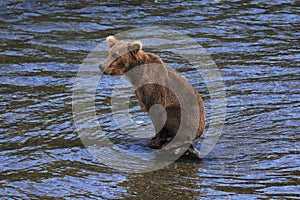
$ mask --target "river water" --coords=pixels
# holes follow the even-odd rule
[[[121,3],[113,1],[30,1],[11,0],[0,2],[1,43],[0,66],[0,188],[0,199],[85,199],[290,199],[300,199],[299,173],[300,169],[300,54],[299,45],[300,29],[299,4],[294,1],[195,1],[167,3],[162,1],[153,1],[149,2],[131,1]],[[149,27],[153,25],[182,32],[200,43],[215,62],[222,77],[226,93],[226,118],[221,136],[211,152],[200,161],[187,160],[174,162],[165,168],[153,172],[132,174],[110,167],[93,156],[82,143],[76,129],[72,112],[72,92],[77,73],[83,60],[95,46],[104,41],[106,36],[117,34],[131,29]],[[121,132],[111,118],[111,90],[118,86],[115,77],[104,76],[96,96],[97,117],[104,131],[112,141],[122,144],[124,148],[147,152],[146,138],[134,139]],[[157,53],[168,64],[177,70],[191,82],[203,97],[208,111],[208,128],[210,125],[210,95],[202,78],[189,78],[195,69],[183,63],[171,53],[154,48],[153,52]],[[132,93],[130,110],[136,118],[144,123],[150,123],[138,106]]]

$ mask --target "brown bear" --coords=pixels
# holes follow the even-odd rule
[[[108,36],[107,41],[109,48],[108,55],[100,67],[104,74],[111,75],[124,75],[132,84],[137,98],[143,109],[148,112],[155,128],[156,133],[154,138],[149,141],[149,146],[158,150],[172,141],[177,146],[191,142],[202,135],[205,127],[205,112],[204,103],[201,97],[189,82],[175,71],[166,65],[156,54],[143,51],[141,42],[137,41],[133,42],[121,42],[116,40],[113,36]],[[176,136],[177,132],[179,136]]]

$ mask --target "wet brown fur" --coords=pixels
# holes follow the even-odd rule
[[[152,121],[156,130],[156,136],[150,140],[149,145],[153,148],[160,148],[176,135],[182,119],[180,103],[178,99],[171,90],[164,86],[157,84],[146,84],[140,87],[136,87],[141,80],[151,79],[151,68],[149,67],[144,69],[133,77],[129,74],[125,73],[137,66],[148,64],[156,64],[160,65],[166,77],[161,77],[165,81],[178,86],[192,95],[196,95],[196,103],[199,108],[199,113],[192,113],[183,117],[189,118],[185,122],[191,124],[185,124],[186,130],[188,133],[190,127],[196,127],[197,133],[192,136],[192,140],[201,136],[204,130],[205,122],[205,115],[204,102],[196,90],[182,77],[175,71],[163,63],[163,62],[156,54],[142,51],[142,44],[139,42],[119,42],[113,37],[111,36],[106,39],[110,48],[106,59],[103,63],[101,68],[103,69],[105,74],[112,75],[123,75],[125,74],[134,87],[136,96],[140,104],[145,111],[149,113]],[[151,107],[157,104],[161,105],[165,110],[151,110]],[[193,119],[195,118],[199,119],[198,121]]]

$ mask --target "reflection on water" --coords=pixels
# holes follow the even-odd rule
[[[43,198],[47,196],[54,197],[112,199],[116,198],[157,199],[174,199],[231,198],[235,199],[274,198],[296,198],[300,196],[299,177],[300,163],[299,148],[300,142],[299,117],[300,109],[299,31],[299,12],[295,1],[278,1],[270,2],[252,1],[247,3],[239,1],[230,2],[216,1],[164,3],[160,1],[145,3],[131,1],[122,6],[117,2],[77,1],[69,2],[65,1],[42,3],[34,1],[0,1],[0,15],[1,26],[0,83],[0,138],[0,173],[0,198]],[[146,25],[162,25],[172,29],[179,30],[195,39],[209,52],[219,68],[226,86],[227,115],[223,135],[211,153],[200,162],[182,161],[174,163],[164,169],[150,173],[130,175],[110,168],[91,156],[82,144],[75,129],[72,113],[72,99],[71,92],[78,68],[88,52],[107,36],[132,28],[144,27]],[[96,97],[97,115],[104,131],[110,139],[124,148],[139,152],[148,152],[146,138],[135,139],[122,132],[114,122],[110,110],[110,93],[116,86],[116,78],[106,76],[101,79]],[[187,77],[203,96],[210,116],[210,96],[202,79],[193,77],[193,67],[189,66],[167,52],[157,52],[164,61]],[[136,121],[141,121],[146,124],[150,123],[137,104],[132,93],[130,94],[131,104],[130,110]]]

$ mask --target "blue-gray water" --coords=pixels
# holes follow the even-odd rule
[[[137,1],[131,1],[120,3],[112,1],[25,1],[11,0],[0,2],[1,51],[0,58],[0,193],[1,199],[43,199],[47,198],[64,199],[88,198],[95,199],[277,199],[298,199],[300,195],[299,173],[300,169],[300,70],[299,66],[300,56],[299,44],[300,30],[299,4],[294,1],[196,1],[165,3],[159,1],[144,3]],[[72,112],[72,89],[79,66],[91,50],[108,35],[113,35],[134,28],[141,28],[153,25],[160,26],[180,31],[198,41],[213,58],[221,73],[225,84],[227,108],[226,122],[219,140],[212,152],[200,162],[176,162],[161,170],[143,174],[128,174],[111,168],[96,159],[84,148],[75,128]],[[146,140],[132,142],[126,135],[122,135],[110,120],[110,94],[115,78],[111,77],[104,77],[105,82],[99,84],[103,92],[97,95],[98,119],[111,139],[128,141],[129,148],[141,150],[145,147]],[[185,75],[193,72],[193,68],[182,65],[170,53],[156,51],[164,61]],[[210,98],[204,83],[197,79],[190,80],[209,105]],[[133,99],[131,111],[141,112]]]

